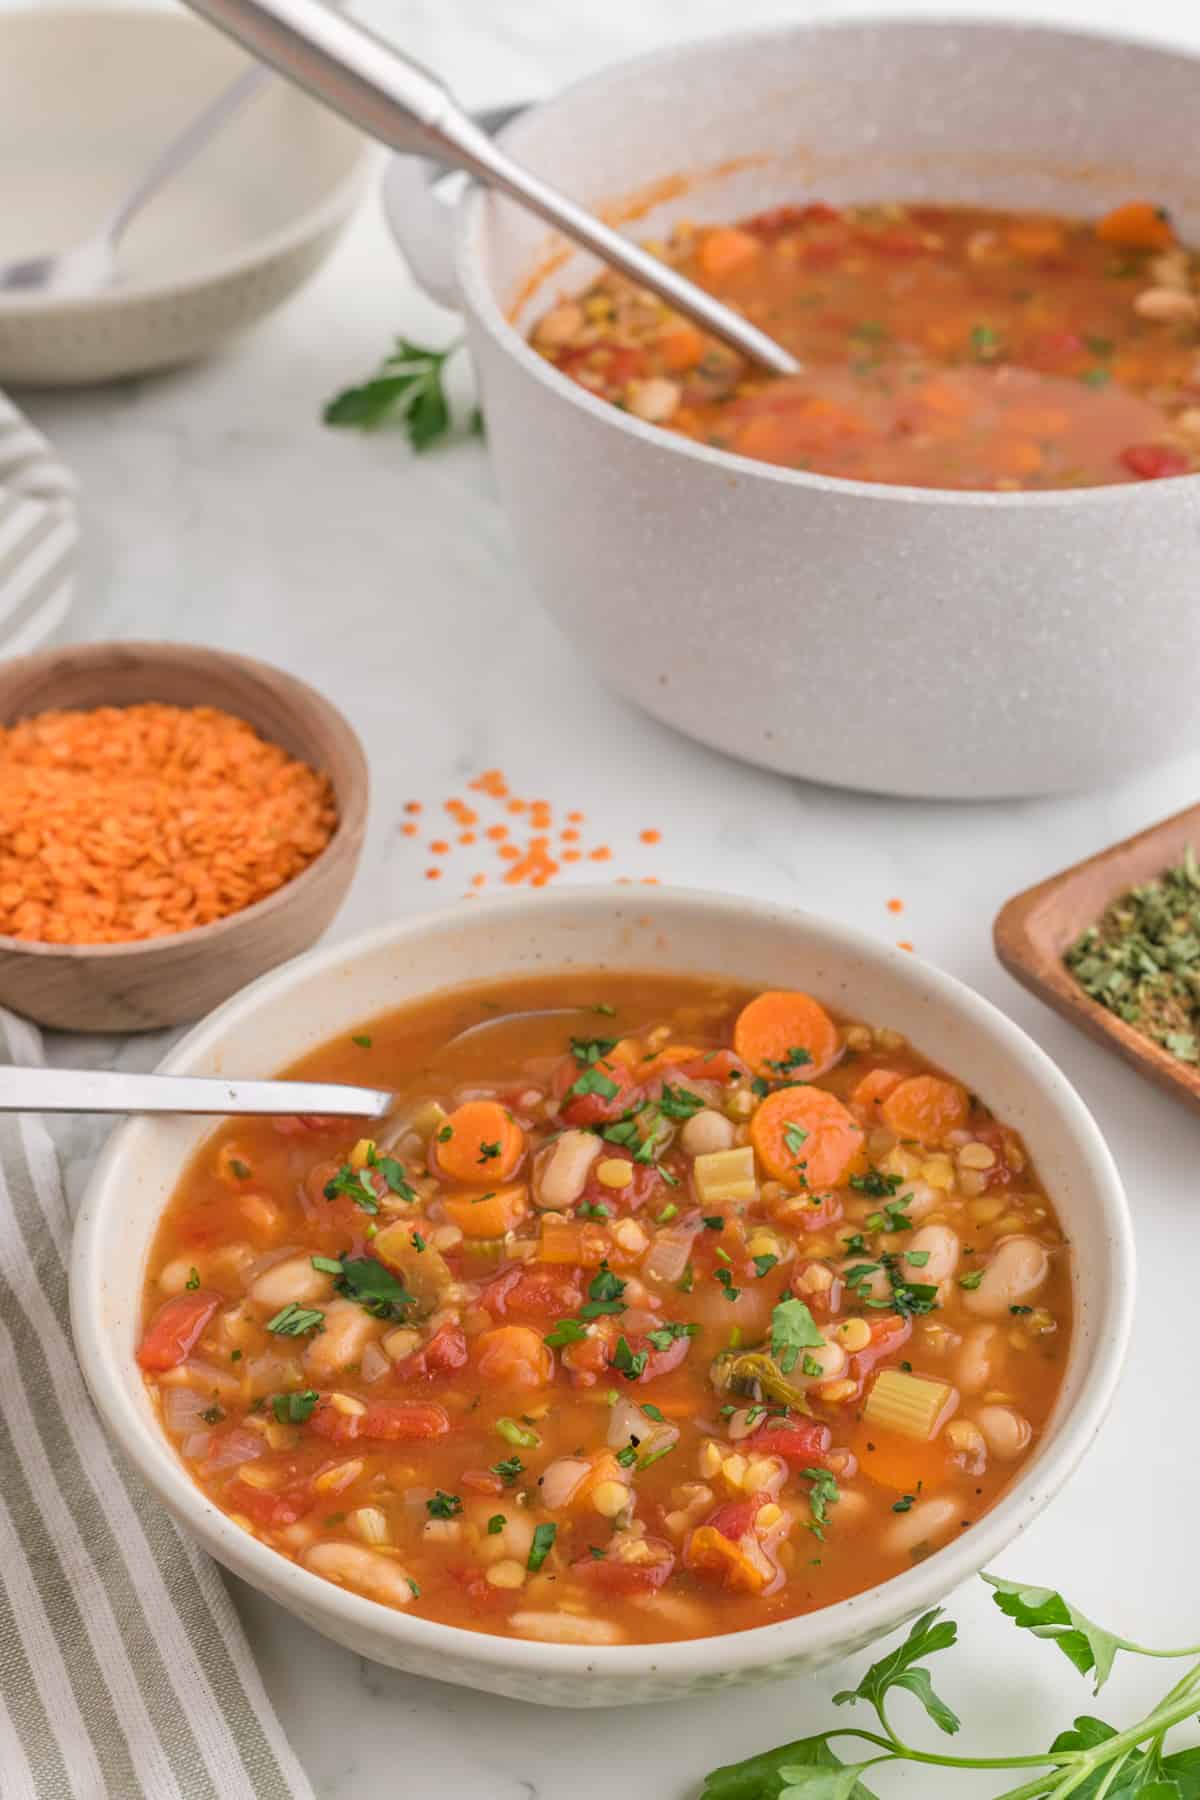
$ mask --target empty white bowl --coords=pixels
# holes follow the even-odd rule
[[[92,297],[0,292],[0,382],[73,385],[140,373],[193,359],[278,305],[316,269],[336,240],[362,190],[369,152],[358,133],[289,85],[272,81],[135,217],[121,245],[116,285]],[[0,262],[69,246],[90,235],[169,141],[247,66],[248,59],[215,30],[183,15],[133,8],[99,7],[9,12],[0,15]]]
[[[77,1223],[72,1266],[72,1316],[81,1366],[108,1430],[173,1516],[221,1562],[313,1627],[359,1654],[390,1666],[527,1701],[584,1708],[676,1698],[760,1678],[811,1670],[861,1649],[927,1607],[990,1562],[1041,1510],[1069,1475],[1103,1421],[1124,1357],[1133,1309],[1134,1251],[1122,1183],[1097,1127],[1066,1079],[1032,1041],[990,1004],[944,974],[851,930],[773,905],[667,889],[627,902],[595,887],[466,906],[393,924],[344,944],[309,954],[259,980],[190,1033],[162,1066],[180,1074],[269,1075],[373,1015],[445,986],[568,967],[710,973],[751,983],[806,986],[841,1010],[897,1029],[981,1094],[1027,1141],[1074,1249],[1075,1329],[1060,1398],[1042,1441],[1000,1502],[966,1533],[901,1576],[824,1610],[722,1637],[596,1649],[487,1635],[408,1616],[333,1586],[261,1544],[206,1500],[162,1433],[134,1359],[147,1252],[163,1207],[211,1121],[133,1120],[114,1133],[96,1168]]]

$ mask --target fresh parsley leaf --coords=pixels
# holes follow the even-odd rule
[[[460,345],[454,343],[444,351],[435,351],[398,338],[392,352],[375,375],[365,383],[343,390],[324,408],[324,421],[327,425],[373,431],[395,416],[400,417],[414,450],[421,451],[448,433],[452,419],[443,384],[444,366]]]
[[[777,1265],[779,1259],[774,1253],[762,1253],[752,1257],[752,1262],[755,1269],[757,1278],[762,1279]]]
[[[994,1590],[993,1599],[1001,1611],[1035,1636],[1052,1640],[1082,1674],[1094,1670],[1097,1694],[1108,1678],[1117,1652],[1122,1646],[1119,1638],[1098,1626],[1075,1608],[1056,1590],[1007,1581],[983,1571],[982,1577]]]
[[[873,1168],[864,1174],[850,1176],[849,1186],[870,1197],[883,1199],[894,1194],[901,1184],[902,1177],[892,1174],[888,1174]]]
[[[561,1348],[569,1344],[583,1341],[589,1335],[586,1328],[578,1319],[567,1317],[558,1321],[549,1333],[545,1334],[543,1340],[551,1348]]]
[[[488,1520],[486,1529],[488,1535],[497,1535],[502,1532],[507,1522],[505,1514],[494,1514]]]
[[[266,1329],[274,1334],[284,1336],[299,1336],[311,1331],[318,1331],[324,1328],[325,1315],[322,1310],[301,1307],[295,1303],[288,1303],[271,1319],[266,1322]]]
[[[585,1070],[567,1090],[567,1098],[584,1097],[594,1094],[605,1100],[610,1100],[616,1097],[620,1090],[618,1084],[607,1076],[597,1066]]]
[[[542,1566],[554,1543],[557,1533],[557,1525],[553,1522],[543,1522],[536,1526],[527,1562],[527,1569],[531,1572],[537,1572]]]
[[[824,1373],[823,1365],[806,1352],[801,1359],[801,1371],[804,1376],[810,1379],[819,1379],[823,1377]]]
[[[230,1158],[229,1167],[238,1180],[248,1180],[252,1173],[251,1167],[239,1158]]]
[[[914,1251],[906,1253],[905,1259],[911,1267],[922,1267],[930,1260],[930,1251]]]
[[[790,1122],[785,1125],[784,1132],[784,1139],[787,1149],[793,1157],[799,1157],[804,1145],[808,1139],[809,1133],[794,1122]]]
[[[612,1355],[612,1365],[629,1381],[637,1381],[644,1372],[648,1364],[649,1354],[647,1350],[633,1351],[626,1338],[622,1334],[618,1339]]]
[[[659,1110],[664,1117],[675,1120],[685,1121],[704,1109],[706,1104],[703,1098],[689,1090],[664,1083],[657,1103]]]
[[[659,1351],[667,1350],[672,1343],[682,1338],[689,1338],[698,1334],[700,1327],[695,1324],[687,1324],[677,1321],[669,1321],[647,1333],[647,1342]],[[661,1413],[654,1409],[655,1414],[661,1419]],[[647,1407],[642,1409],[650,1413],[651,1408]]]
[[[340,1294],[355,1301],[375,1317],[387,1320],[404,1320],[417,1299],[390,1269],[374,1258],[344,1258],[336,1285]]]
[[[715,1279],[722,1286],[727,1300],[734,1302],[740,1297],[741,1289],[734,1285],[732,1274],[728,1268],[720,1268],[715,1271]]]
[[[188,1276],[185,1283],[185,1289],[188,1291],[198,1291],[201,1286],[201,1279],[197,1268],[193,1266],[189,1270]]]
[[[500,1157],[502,1148],[500,1140],[490,1142],[482,1140],[479,1145],[480,1154],[477,1160],[480,1165]]]
[[[894,1199],[886,1201],[881,1211],[870,1215],[866,1221],[866,1228],[873,1232],[897,1232],[912,1229],[912,1221],[906,1209],[909,1200],[907,1196],[901,1200]]]
[[[577,1216],[601,1220],[611,1217],[611,1209],[602,1202],[591,1202],[585,1201],[580,1203],[577,1209]]]
[[[373,1044],[373,1039],[371,1035],[367,1034],[357,1034],[352,1036],[352,1041],[356,1046],[366,1049],[370,1049]]]
[[[822,1347],[826,1340],[817,1328],[807,1305],[796,1298],[789,1298],[776,1305],[772,1312],[770,1348],[771,1355],[784,1374],[791,1373],[803,1349]]]
[[[877,1800],[877,1795],[857,1779],[858,1767],[845,1765],[829,1746],[824,1736],[814,1736],[787,1744],[734,1765],[728,1765],[711,1771],[699,1800]],[[810,1775],[821,1780],[829,1778],[839,1782],[851,1777],[851,1785],[838,1787],[803,1785]]]
[[[945,1733],[953,1734],[960,1729],[958,1716],[934,1692],[928,1670],[915,1666],[920,1659],[952,1646],[958,1637],[955,1622],[942,1618],[942,1609],[934,1609],[915,1621],[903,1643],[871,1666],[855,1688],[834,1694],[834,1705],[852,1704],[861,1699],[871,1704],[886,1730],[886,1719],[882,1708],[885,1697],[893,1687],[902,1687],[917,1696],[932,1721]]]
[[[496,1474],[507,1485],[513,1484],[524,1471],[525,1466],[518,1455],[513,1455],[490,1466],[490,1472]]]
[[[630,1443],[616,1452],[615,1459],[619,1465],[626,1468],[633,1467],[637,1460],[637,1450],[636,1445],[639,1440],[631,1438]]]
[[[983,1280],[984,1270],[980,1269],[975,1269],[959,1277],[958,1284],[960,1288],[970,1291],[978,1288]]]
[[[311,1266],[317,1271],[330,1274],[336,1277],[342,1273],[342,1260],[320,1256],[312,1256],[310,1260]]]
[[[609,1055],[616,1046],[618,1040],[598,1038],[594,1039],[586,1039],[570,1037],[570,1049],[577,1063],[586,1068],[593,1065]]]
[[[316,1390],[307,1390],[299,1392],[279,1393],[272,1397],[271,1404],[275,1419],[281,1424],[300,1424],[305,1422],[311,1415],[317,1404],[319,1396]]]
[[[642,1411],[655,1422],[661,1423],[665,1422],[664,1415],[658,1406],[649,1402],[642,1404]]]
[[[608,1003],[592,1003],[590,1010],[599,1015],[610,1017],[616,1016],[616,1007]]]
[[[368,1214],[379,1214],[379,1201],[373,1186],[369,1186],[363,1178],[363,1174],[352,1169],[349,1164],[344,1164],[325,1185],[323,1191],[325,1199],[331,1201],[342,1195],[352,1200],[355,1205]]]
[[[840,1487],[830,1471],[818,1468],[807,1468],[800,1471],[801,1478],[810,1482],[809,1503],[811,1517],[809,1528],[819,1540],[824,1541],[826,1526],[829,1522],[828,1507],[841,1499]]]
[[[426,1501],[426,1508],[432,1518],[443,1519],[450,1519],[462,1513],[464,1504],[459,1496],[446,1493],[438,1488],[432,1497]]]

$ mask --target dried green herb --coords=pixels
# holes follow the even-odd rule
[[[1097,923],[1084,932],[1065,954],[1064,963],[1088,995],[1184,1063],[1200,1064],[1200,867],[1190,846],[1180,863],[1153,881],[1133,888],[1111,903]]]

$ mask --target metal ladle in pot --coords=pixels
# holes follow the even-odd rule
[[[721,341],[774,374],[797,374],[799,363],[773,339],[508,156],[461,108],[436,76],[321,0],[187,0],[194,10],[373,138],[399,151],[432,156],[466,171],[526,207]]]

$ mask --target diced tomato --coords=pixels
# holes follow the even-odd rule
[[[844,1209],[840,1197],[833,1192],[810,1197],[804,1209],[796,1208],[790,1210],[788,1216],[790,1221],[806,1232],[811,1232],[827,1230],[842,1219]]]
[[[558,367],[565,373],[585,386],[600,385],[609,388],[622,388],[632,380],[645,374],[647,365],[646,352],[642,349],[630,346],[589,346],[568,351],[558,359]]]
[[[562,1364],[567,1371],[573,1386],[579,1388],[590,1387],[596,1384],[600,1377],[608,1374],[610,1345],[603,1335],[597,1334],[565,1346],[560,1352]]]
[[[1008,1135],[999,1123],[992,1123],[978,1128],[972,1127],[972,1134],[975,1139],[986,1144],[993,1150],[996,1159],[991,1168],[983,1172],[987,1189],[1006,1187],[1014,1181],[1014,1171],[1008,1159]]]
[[[769,242],[798,227],[808,223],[831,223],[842,218],[838,210],[823,203],[812,203],[804,206],[782,205],[765,210],[746,221],[742,227]]]
[[[350,1442],[360,1439],[384,1441],[418,1441],[442,1436],[450,1431],[450,1417],[442,1406],[433,1402],[381,1403],[370,1406],[365,1414],[343,1412],[325,1400],[315,1409],[309,1420],[309,1428],[317,1435],[336,1443]]]
[[[496,1610],[506,1600],[506,1592],[487,1581],[484,1571],[476,1564],[451,1564],[446,1567],[446,1576],[466,1593],[475,1610]]]
[[[224,1491],[223,1500],[229,1511],[243,1514],[257,1524],[272,1528],[281,1528],[295,1523],[312,1509],[316,1501],[310,1481],[305,1480],[280,1490],[258,1489],[236,1478]]]
[[[136,1353],[138,1364],[147,1371],[164,1372],[177,1366],[186,1359],[225,1298],[218,1292],[198,1289],[175,1295],[164,1303],[155,1314]]]
[[[480,1305],[497,1317],[555,1318],[574,1312],[582,1302],[583,1294],[580,1270],[571,1267],[531,1264],[510,1267],[489,1282],[480,1296]]]
[[[649,1592],[660,1588],[672,1573],[676,1560],[674,1548],[665,1540],[649,1536],[641,1539],[630,1539],[623,1544],[616,1538],[605,1556],[597,1558],[590,1554],[572,1563],[572,1572],[587,1579],[606,1592],[624,1595]]]
[[[468,1359],[468,1349],[465,1334],[460,1326],[448,1321],[438,1328],[426,1344],[395,1364],[392,1373],[395,1380],[402,1382],[421,1380],[452,1372],[464,1366]]]
[[[499,1496],[503,1491],[504,1484],[502,1478],[487,1470],[466,1469],[458,1478],[458,1485],[470,1491],[490,1496]]]
[[[790,1285],[792,1293],[807,1304],[814,1317],[828,1317],[839,1311],[843,1286],[840,1277],[831,1269],[831,1265],[820,1259],[809,1258],[798,1262],[792,1274]],[[812,1279],[812,1273],[817,1270],[834,1274],[830,1286],[821,1285]]]
[[[562,1099],[561,1118],[570,1126],[581,1127],[614,1121],[630,1108],[638,1092],[632,1075],[625,1065],[602,1060],[582,1068],[572,1056],[557,1067],[553,1080],[554,1093]],[[571,1095],[570,1090],[581,1081],[588,1087],[593,1079],[603,1084],[603,1090]]]
[[[687,1357],[691,1339],[686,1336],[674,1338],[666,1348],[660,1349],[653,1346],[647,1336],[640,1334],[624,1334],[626,1343],[635,1356],[643,1351],[647,1353],[647,1362],[642,1372],[636,1379],[636,1383],[646,1383],[664,1376],[679,1367]],[[620,1337],[619,1333],[609,1346],[608,1360],[610,1367],[618,1367],[613,1360]]]
[[[705,1080],[725,1083],[746,1070],[744,1060],[738,1057],[734,1051],[726,1049],[706,1053],[679,1066],[679,1073],[692,1080],[701,1081]]]
[[[793,1469],[811,1465],[824,1466],[823,1460],[833,1441],[830,1427],[816,1420],[797,1420],[778,1424],[766,1424],[748,1440],[755,1456],[777,1456],[783,1458]]]
[[[760,1510],[773,1499],[768,1491],[759,1491],[747,1498],[725,1503],[715,1509],[704,1522],[731,1542],[737,1542],[752,1528]]]
[[[872,1342],[850,1358],[850,1373],[861,1383],[879,1362],[899,1349],[911,1335],[912,1329],[911,1319],[892,1314],[869,1321],[872,1334]]]
[[[1119,459],[1124,466],[1141,479],[1149,480],[1180,475],[1188,472],[1189,464],[1187,457],[1180,450],[1168,445],[1151,443],[1130,446],[1122,452]]]

